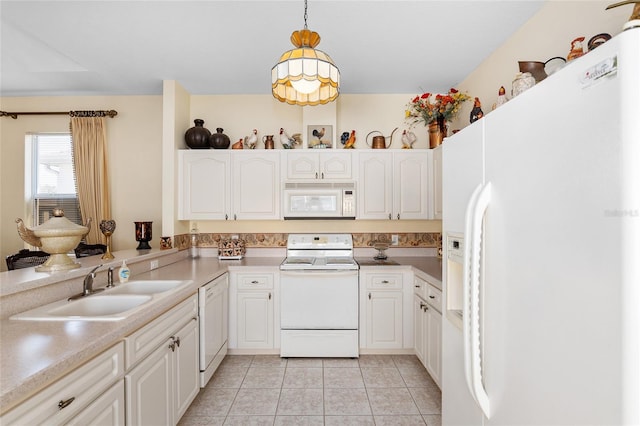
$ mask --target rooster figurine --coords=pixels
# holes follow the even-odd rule
[[[300,133],[293,134],[293,136],[289,136],[283,128],[280,128],[280,141],[284,149],[293,149],[296,145],[300,145],[302,141]]]
[[[251,149],[255,149],[257,145],[258,141],[258,137],[257,133],[258,133],[257,129],[253,129],[251,134],[250,135],[245,137],[244,140],[244,144],[247,148]]]
[[[407,130],[403,130],[402,136],[401,137],[402,145],[402,149],[411,149],[413,148],[413,144],[415,143],[417,139],[416,135],[412,132],[411,131],[407,132]]]
[[[344,144],[344,149],[353,149],[356,141],[355,132],[355,130],[352,130],[351,133]]]

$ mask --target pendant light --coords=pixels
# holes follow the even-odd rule
[[[280,101],[295,105],[303,106],[325,104],[336,99],[339,94],[339,84],[340,74],[332,59],[324,52],[315,48],[320,42],[319,34],[307,28],[307,0],[304,0],[304,29],[293,32],[290,39],[295,48],[284,53],[280,58],[278,62],[272,69],[272,92],[274,97]]]

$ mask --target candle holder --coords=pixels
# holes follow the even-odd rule
[[[152,221],[144,221],[142,222],[134,222],[135,226],[136,241],[140,242],[136,250],[152,249],[148,242],[152,240]]]
[[[106,239],[106,252],[102,255],[101,259],[113,259],[114,257],[111,252],[110,241],[111,243],[111,236],[115,230],[116,226],[116,222],[113,220],[102,220],[99,225],[99,227]]]

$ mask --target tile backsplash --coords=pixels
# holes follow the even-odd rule
[[[372,247],[374,242],[381,241],[387,242],[391,244],[392,235],[398,235],[398,245],[393,247],[406,248],[438,248],[442,246],[441,233],[435,232],[429,233],[352,233],[355,248],[367,247]],[[263,248],[286,247],[288,234],[284,233],[202,233],[198,235],[199,246],[205,248],[209,247],[213,248],[217,247],[220,240],[227,239],[237,235],[239,239],[244,239],[246,248]],[[174,246],[181,250],[190,248],[190,238],[189,234],[181,234],[174,237]]]

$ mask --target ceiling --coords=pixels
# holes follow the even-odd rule
[[[0,0],[0,96],[135,95],[162,94],[162,80],[177,80],[190,94],[270,94],[270,70],[283,52],[292,48],[289,39],[292,32],[304,27],[304,0],[97,1],[93,0],[76,1],[56,0],[42,1]],[[338,0],[308,0],[308,27],[322,36],[319,48],[331,56],[341,72],[341,93],[356,94],[392,93],[417,93],[421,91],[444,91],[460,82],[524,23],[540,9],[544,1],[482,0],[461,1],[453,0]]]

